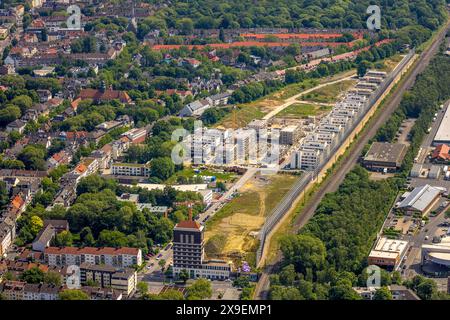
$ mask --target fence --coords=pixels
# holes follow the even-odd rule
[[[411,50],[402,60],[393,72],[390,73],[377,89],[364,104],[356,116],[350,119],[344,130],[340,132],[332,147],[325,149],[317,166],[313,171],[307,171],[302,175],[274,209],[266,220],[259,234],[260,243],[256,253],[256,265],[259,265],[263,253],[267,235],[269,234],[276,225],[290,209],[294,201],[314,178],[317,177],[341,146],[349,137],[370,110],[382,96],[386,90],[403,70],[405,66],[409,63],[415,54],[415,50]]]

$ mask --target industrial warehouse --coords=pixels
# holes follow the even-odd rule
[[[385,170],[391,172],[395,171],[400,168],[404,157],[407,151],[407,146],[403,144],[399,143],[392,144],[390,143],[374,142],[365,156],[363,160],[363,164],[367,169],[375,171],[383,171]]]
[[[449,145],[450,143],[450,109],[447,104],[447,108],[444,116],[442,120],[433,142],[434,145],[437,146],[441,144],[445,144]]]

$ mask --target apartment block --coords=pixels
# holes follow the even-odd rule
[[[111,167],[111,172],[113,175],[122,176],[137,176],[146,177],[150,176],[150,163],[143,164],[125,163],[113,163]]]
[[[142,264],[142,249],[126,247],[119,248],[105,247],[101,248],[87,247],[82,248],[70,247],[49,247],[44,250],[44,261],[51,266],[59,266],[80,265],[83,263],[88,263],[96,265],[102,264],[117,267],[130,267]]]

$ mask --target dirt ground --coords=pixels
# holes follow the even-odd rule
[[[219,235],[224,236],[225,241],[221,254],[208,255],[208,249],[206,253],[209,258],[218,258],[237,261],[246,259],[250,264],[252,259],[249,255],[253,255],[256,249],[258,242],[257,235],[259,231],[264,223],[266,217],[277,203],[289,189],[292,184],[295,180],[295,176],[285,175],[275,175],[270,177],[258,176],[245,184],[240,191],[240,196],[234,199],[218,213],[222,218],[207,226],[205,234],[205,239],[206,243],[212,237]]]

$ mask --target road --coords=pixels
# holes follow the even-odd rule
[[[158,263],[162,260],[166,260],[166,266],[170,264],[173,259],[173,252],[172,248],[168,249],[169,250],[161,249],[158,254],[150,258],[147,262],[147,264],[144,270],[138,274],[138,281],[162,281],[163,277],[163,273],[161,272],[161,268]],[[156,258],[159,257],[159,259]]]
[[[301,214],[294,223],[293,232],[295,233],[306,224],[313,215],[319,203],[325,194],[336,191],[348,172],[355,166],[364,147],[375,134],[378,130],[390,117],[400,103],[405,92],[413,85],[418,74],[424,71],[432,58],[436,53],[447,32],[449,22],[447,22],[447,26],[442,29],[432,44],[420,56],[417,63],[413,65],[411,71],[398,86],[385,104],[383,112],[377,114],[377,118],[369,124],[365,131],[361,132],[358,140],[353,144],[349,153],[345,160],[341,164],[338,171],[333,174],[329,179],[325,180],[318,191],[309,200]],[[283,257],[279,252],[274,262],[265,268],[255,291],[255,297],[258,299],[267,299],[270,285],[269,280],[269,276]]]

